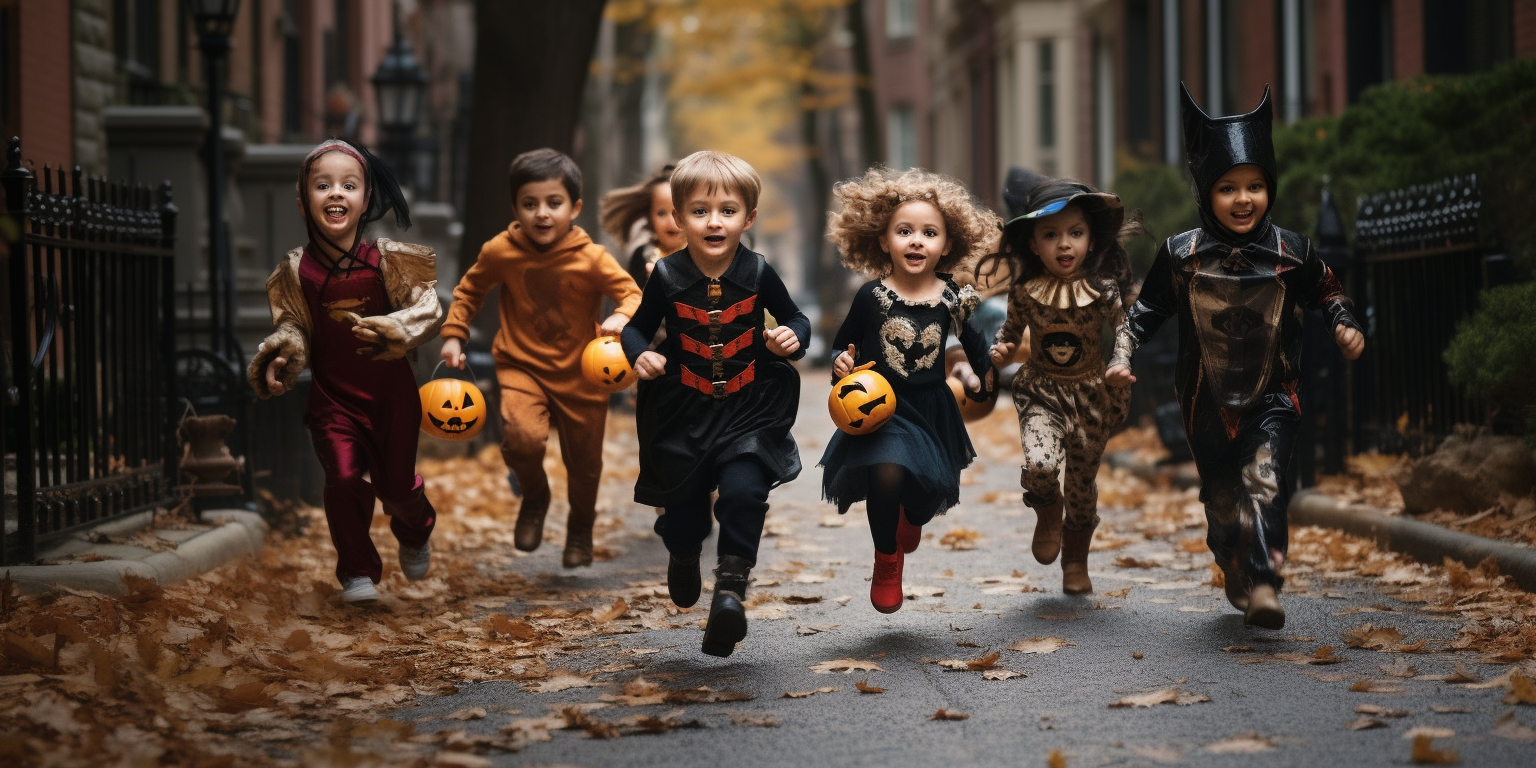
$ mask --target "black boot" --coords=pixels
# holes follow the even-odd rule
[[[673,603],[681,608],[689,608],[696,604],[700,596],[702,584],[699,569],[699,554],[695,553],[692,557],[682,558],[675,554],[670,554],[667,572],[667,584],[669,596]]]
[[[752,563],[744,558],[733,556],[720,556],[715,573],[716,580],[713,599],[701,650],[707,654],[720,657],[728,657],[734,650],[735,644],[745,637],[747,630],[744,602]]]

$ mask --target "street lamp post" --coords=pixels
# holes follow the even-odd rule
[[[208,245],[209,249],[209,293],[212,348],[231,361],[238,356],[234,336],[234,279],[227,229],[224,219],[224,192],[225,176],[222,134],[223,123],[222,116],[223,85],[221,65],[230,48],[230,34],[241,0],[187,0],[187,5],[198,33],[204,68],[210,126],[205,144],[209,215]]]
[[[414,135],[424,94],[428,85],[428,77],[419,64],[410,46],[402,34],[398,8],[395,7],[393,22],[393,42],[372,78],[378,103],[383,153],[403,185],[414,186],[414,159],[412,155]]]

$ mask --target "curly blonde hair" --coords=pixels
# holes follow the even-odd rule
[[[883,166],[871,167],[861,178],[840,182],[833,187],[833,197],[840,204],[840,210],[830,213],[827,235],[841,254],[843,265],[870,278],[885,277],[892,269],[890,256],[882,250],[879,241],[896,209],[904,203],[919,199],[932,203],[943,217],[950,246],[949,254],[939,260],[936,271],[952,273],[995,251],[1000,237],[1001,219],[971,194],[964,185],[954,178],[920,169],[911,169],[899,172]]]

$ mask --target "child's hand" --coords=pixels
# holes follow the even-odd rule
[[[272,397],[286,393],[286,386],[278,377],[285,367],[288,359],[282,356],[276,356],[269,362],[265,370],[265,382]]]
[[[601,330],[603,335],[607,335],[618,336],[622,331],[629,321],[629,317],[619,313],[615,312],[604,320],[601,324]]]
[[[837,379],[841,379],[849,375],[855,366],[856,362],[856,346],[850,344],[847,349],[836,357],[833,364],[833,371],[834,375]]]
[[[666,364],[666,357],[654,351],[647,350],[638,357],[633,367],[637,375],[643,380],[653,380],[664,372]]]
[[[782,357],[787,357],[792,355],[800,349],[800,343],[798,337],[793,330],[786,326],[780,325],[763,333],[765,344],[768,350]]]
[[[999,342],[993,345],[989,351],[990,359],[995,367],[1003,367],[1010,361],[1017,347],[1015,343]]]
[[[1363,352],[1365,344],[1363,334],[1358,330],[1352,327],[1338,324],[1335,328],[1335,337],[1336,343],[1346,360],[1357,360]]]
[[[1104,374],[1104,378],[1105,382],[1113,386],[1127,386],[1137,381],[1137,379],[1132,373],[1128,366],[1121,364],[1116,364],[1109,367]]]
[[[958,362],[951,368],[950,375],[960,381],[967,392],[981,392],[981,381],[967,360]]]
[[[464,369],[466,357],[463,353],[461,340],[457,338],[445,338],[441,350],[441,357],[444,363],[453,369]]]

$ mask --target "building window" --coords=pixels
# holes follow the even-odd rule
[[[887,154],[886,163],[891,169],[902,170],[916,166],[918,162],[918,143],[915,110],[909,105],[892,106],[887,114],[886,127]]]
[[[917,22],[917,0],[886,0],[885,9],[885,16],[886,38],[892,40],[900,40],[912,38],[916,34]]]
[[[112,25],[113,45],[119,69],[125,75],[129,104],[160,104],[160,87],[159,44],[160,12],[158,3],[145,0],[115,0],[112,9]]]
[[[1039,148],[1043,150],[1053,149],[1056,145],[1056,130],[1055,67],[1054,42],[1042,39],[1039,44],[1037,111],[1038,116]]]

